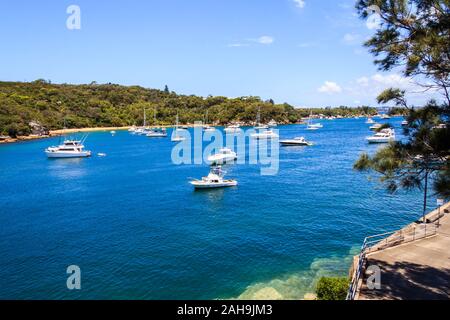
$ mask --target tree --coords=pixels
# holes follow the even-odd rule
[[[168,94],[170,93],[169,87],[166,85],[165,84],[164,92]]]
[[[423,87],[424,92],[432,90],[442,94],[442,102],[431,100],[421,108],[412,108],[406,98],[406,91],[395,88],[387,89],[378,96],[378,103],[394,102],[395,106],[406,109],[408,124],[404,130],[408,141],[392,143],[371,157],[364,153],[353,167],[358,170],[373,170],[381,174],[381,181],[386,183],[388,190],[393,192],[399,188],[411,189],[418,188],[424,191],[424,215],[426,211],[426,201],[430,177],[434,182],[433,188],[437,194],[446,198],[450,197],[450,174],[449,170],[450,160],[450,98],[449,94],[450,78],[450,36],[449,27],[450,23],[449,0],[358,0],[356,7],[361,18],[366,19],[373,13],[379,14],[381,23],[375,35],[365,43],[376,58],[375,63],[380,70],[387,71],[400,68],[404,76],[414,78],[418,84]]]

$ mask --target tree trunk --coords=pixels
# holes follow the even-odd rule
[[[424,196],[423,207],[423,223],[426,223],[425,219],[427,207],[427,199],[428,181],[428,172],[426,169],[425,178]]]

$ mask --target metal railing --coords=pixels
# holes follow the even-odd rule
[[[359,282],[365,269],[366,258],[368,254],[381,250],[407,243],[434,235],[437,233],[438,225],[434,223],[425,224],[413,225],[401,230],[397,231],[388,232],[371,236],[365,238],[360,251],[356,268],[353,273],[352,279],[349,288],[346,299],[349,300],[354,300],[359,287]]]

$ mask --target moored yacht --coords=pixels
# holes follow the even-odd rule
[[[158,138],[167,137],[167,132],[165,128],[163,128],[157,127],[157,123],[156,114],[157,111],[155,107],[154,112],[154,127],[146,130],[145,131],[146,136],[152,138]]]
[[[375,133],[373,136],[365,138],[370,143],[388,143],[392,141],[395,141],[395,130],[388,128],[387,129],[383,129],[379,132]]]
[[[208,157],[207,159],[212,165],[225,164],[225,163],[234,161],[237,159],[237,155],[235,152],[228,148],[223,148],[219,150],[219,152],[213,155]]]
[[[369,116],[366,122],[366,124],[373,124],[376,122],[370,117]]]
[[[236,186],[238,184],[236,180],[225,180],[224,177],[225,173],[220,166],[211,169],[210,173],[207,177],[203,177],[202,180],[193,180],[189,182],[197,189],[205,189],[220,188]]]
[[[277,127],[278,125],[278,124],[273,118],[268,124],[269,127]]]
[[[226,133],[240,133],[242,131],[239,125],[231,125],[227,126],[224,130]]]
[[[186,140],[186,137],[185,137],[179,134],[185,129],[179,129],[179,116],[177,112],[176,121],[176,125],[172,133],[171,141],[174,142],[180,142]]]
[[[271,130],[262,130],[261,132],[255,133],[251,135],[252,138],[261,140],[266,139],[270,139],[279,138],[279,135],[274,132]]]
[[[314,124],[312,121],[312,109],[310,115],[310,116],[307,123],[307,130],[317,130],[323,128],[323,125],[319,123]]]
[[[91,151],[84,150],[84,145],[83,145],[85,138],[81,140],[65,140],[62,145],[57,146],[53,146],[46,149],[45,152],[48,158],[82,158],[91,156]]]
[[[312,143],[307,141],[304,137],[297,137],[293,139],[280,140],[280,144],[284,146],[310,146],[314,145]]]
[[[167,137],[167,132],[165,128],[153,128],[148,131],[146,135],[147,137],[154,138]]]

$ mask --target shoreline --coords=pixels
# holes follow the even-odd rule
[[[98,127],[78,128],[68,129],[50,130],[49,135],[45,135],[39,136],[40,135],[19,136],[16,138],[11,138],[3,140],[0,140],[0,145],[6,144],[17,143],[36,140],[42,139],[46,139],[65,134],[77,133],[81,133],[109,131],[124,131],[129,129],[134,126],[124,126],[122,127]],[[179,126],[185,126],[189,128],[193,128],[199,125],[196,124],[182,124]],[[158,127],[163,128],[170,128],[175,126],[173,125],[158,125]],[[353,117],[344,117],[335,119],[335,120],[346,119],[350,119]],[[278,125],[286,125],[303,124],[299,123],[281,124]],[[394,115],[391,117],[398,117],[398,115]],[[210,124],[211,127],[215,125]]]

